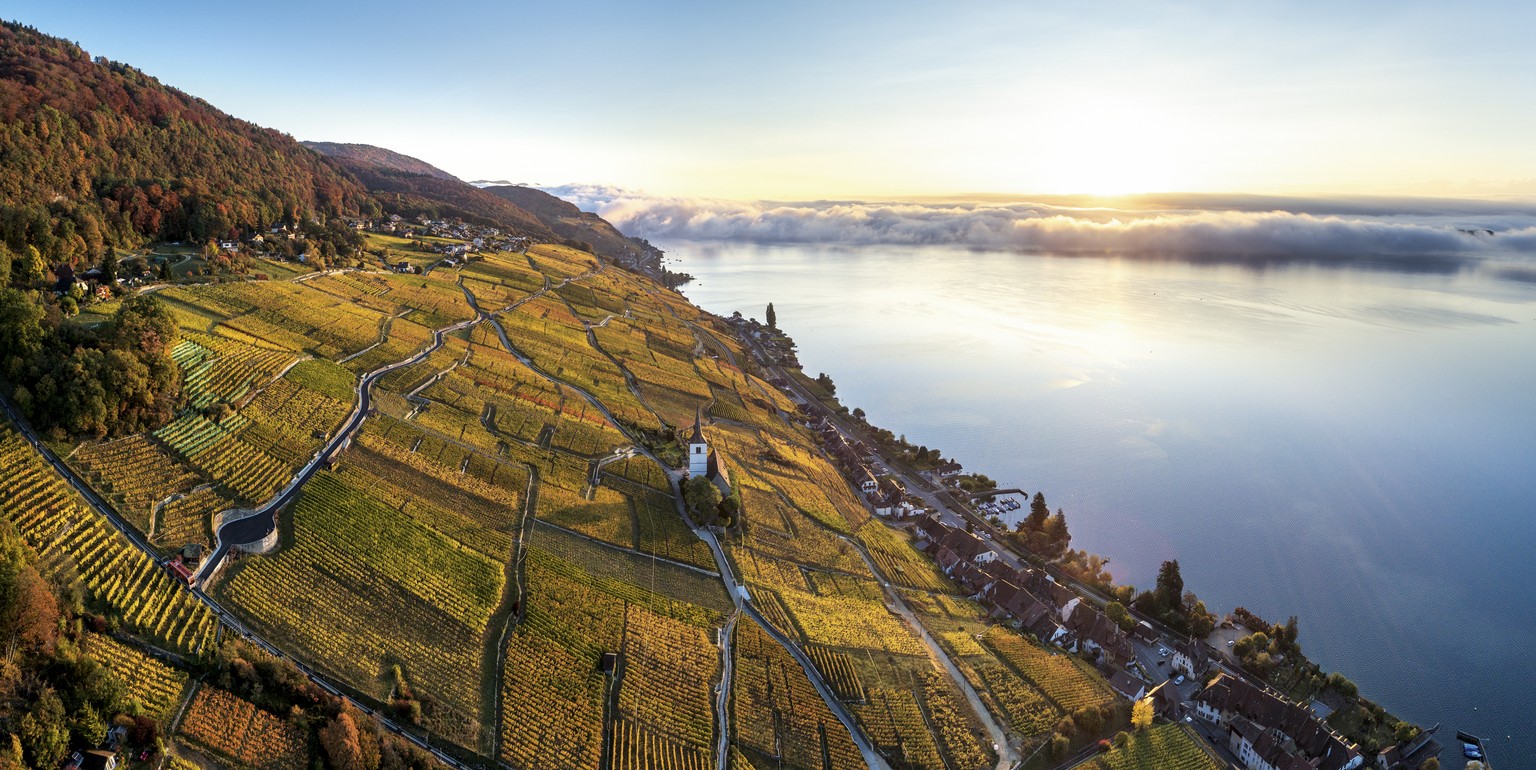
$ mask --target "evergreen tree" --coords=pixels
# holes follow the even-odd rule
[[[1182,600],[1184,585],[1177,560],[1169,560],[1161,564],[1156,582],[1156,596],[1159,603],[1164,610],[1169,610],[1177,608]]]
[[[100,266],[102,274],[102,282],[107,285],[114,285],[118,281],[119,275],[119,259],[114,249],[108,248],[102,259]]]
[[[777,329],[776,320],[776,314],[774,306],[772,302],[769,302],[766,309],[766,321],[768,328]]]
[[[1031,502],[1030,512],[1024,521],[1026,531],[1039,533],[1044,531],[1045,525],[1050,515],[1049,509],[1042,492],[1037,492]]]

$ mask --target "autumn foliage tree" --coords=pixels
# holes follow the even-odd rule
[[[1138,730],[1143,730],[1149,728],[1153,722],[1154,710],[1152,698],[1142,698],[1133,705],[1131,717],[1131,725]]]

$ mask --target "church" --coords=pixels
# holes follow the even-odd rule
[[[717,453],[710,448],[702,432],[700,411],[696,410],[695,422],[687,442],[688,448],[688,473],[689,477],[702,476],[710,479],[720,490],[723,496],[730,496],[730,490],[725,471],[719,465]]]

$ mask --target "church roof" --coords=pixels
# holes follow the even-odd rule
[[[688,440],[689,444],[698,443],[706,443],[702,434],[701,427],[701,419],[700,412],[697,408],[696,413],[695,422]]]

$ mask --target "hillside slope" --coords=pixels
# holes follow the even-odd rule
[[[421,161],[373,146],[312,142],[308,147],[329,157],[330,161],[345,169],[375,195],[384,211],[406,217],[459,218],[471,223],[498,228],[538,240],[559,240],[554,232],[534,215],[507,200],[483,191]],[[414,171],[412,167],[424,167],[428,171]]]
[[[586,244],[596,253],[611,257],[628,252],[642,252],[648,250],[648,245],[642,244],[627,236],[597,214],[582,211],[573,204],[535,188],[515,185],[499,185],[480,188],[487,192],[507,200],[532,213],[561,238]]]
[[[330,161],[279,132],[236,119],[129,66],[92,57],[76,45],[8,21],[0,25],[0,212],[0,228],[10,249],[37,248],[45,265],[96,258],[106,245],[134,245],[150,239],[201,240],[264,228],[272,223],[352,213],[371,206],[365,190]]]
[[[417,158],[399,153],[383,148],[367,144],[306,141],[300,143],[323,155],[341,160],[355,161],[377,167],[407,173],[424,175],[450,181],[462,181],[453,175]]]

